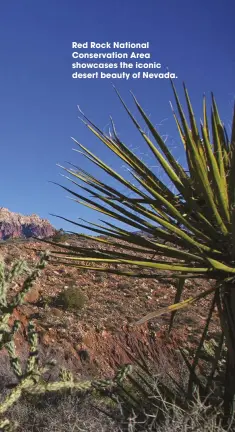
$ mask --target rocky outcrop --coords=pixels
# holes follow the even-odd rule
[[[0,240],[5,240],[13,238],[28,238],[32,237],[43,238],[50,237],[54,235],[56,230],[50,223],[48,220],[40,218],[37,214],[33,214],[30,216],[24,216],[20,214],[12,212],[6,208],[0,207]]]

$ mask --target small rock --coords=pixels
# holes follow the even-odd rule
[[[51,314],[52,315],[57,316],[55,317],[60,317],[64,316],[64,311],[57,308],[50,308]]]
[[[38,301],[40,297],[41,290],[39,286],[36,285],[31,288],[31,290],[26,294],[25,299],[25,301],[29,303],[34,303]]]

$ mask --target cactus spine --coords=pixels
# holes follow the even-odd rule
[[[7,271],[3,262],[0,263],[0,350],[6,348],[12,369],[18,381],[10,392],[0,404],[0,430],[10,432],[16,430],[17,424],[9,421],[7,418],[1,418],[24,394],[41,395],[51,392],[56,392],[70,390],[87,393],[88,392],[103,391],[106,389],[115,389],[125,378],[130,371],[130,364],[119,369],[115,377],[111,380],[75,381],[71,372],[64,369],[60,371],[59,381],[53,382],[46,382],[43,378],[44,373],[48,371],[56,362],[49,362],[43,366],[39,366],[38,345],[38,335],[34,324],[31,320],[28,325],[27,340],[29,347],[29,353],[25,370],[23,370],[20,359],[16,352],[14,338],[20,328],[20,322],[16,319],[10,329],[9,320],[17,306],[23,304],[26,295],[46,265],[49,258],[47,251],[42,256],[35,268],[26,278],[19,293],[9,302],[7,302],[7,291],[10,284],[18,276],[28,269],[26,264],[23,260],[15,262],[9,271]]]

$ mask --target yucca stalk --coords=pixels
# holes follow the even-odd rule
[[[73,164],[62,168],[67,173],[65,177],[72,183],[73,188],[62,186],[76,202],[86,206],[108,217],[100,223],[76,222],[61,216],[57,216],[70,222],[77,228],[87,228],[95,233],[107,236],[107,238],[100,238],[83,234],[77,235],[97,241],[97,248],[65,246],[63,252],[54,254],[56,262],[66,262],[81,268],[87,268],[86,263],[90,264],[89,269],[134,277],[175,278],[182,281],[178,285],[175,304],[150,314],[140,319],[138,325],[167,312],[175,313],[176,310],[192,305],[201,298],[212,295],[212,310],[209,315],[207,327],[210,321],[214,307],[217,306],[221,322],[221,332],[225,335],[228,352],[224,402],[225,416],[232,418],[235,390],[235,205],[235,114],[233,118],[231,135],[230,139],[220,118],[215,99],[212,94],[211,122],[208,117],[206,99],[203,97],[203,114],[200,129],[197,125],[192,106],[185,85],[184,90],[188,115],[187,120],[173,83],[172,84],[178,116],[172,108],[177,127],[188,165],[184,168],[174,157],[166,144],[134,96],[134,102],[142,120],[150,133],[146,133],[117,92],[119,98],[128,115],[141,135],[145,144],[151,151],[158,164],[169,178],[166,183],[139,158],[118,137],[114,124],[111,118],[112,132],[107,136],[79,110],[85,125],[98,139],[105,146],[126,164],[135,181],[135,185],[73,138],[78,147],[79,159],[83,156],[110,176],[110,182],[105,182]],[[187,278],[201,278],[214,280],[215,284],[209,289],[182,301],[183,281]],[[130,231],[140,230],[151,236],[144,237]],[[130,230],[118,227],[120,222],[126,224]],[[201,347],[207,332],[203,332]],[[109,246],[116,246],[111,251]],[[121,193],[124,186],[127,190]],[[99,264],[107,264],[104,268]]]

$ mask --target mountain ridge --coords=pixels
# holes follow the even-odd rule
[[[14,238],[29,238],[31,237],[44,238],[53,236],[55,234],[56,230],[47,219],[43,219],[36,214],[28,215],[22,215],[22,214],[10,211],[9,209],[4,207],[0,207],[0,240],[6,240]]]

